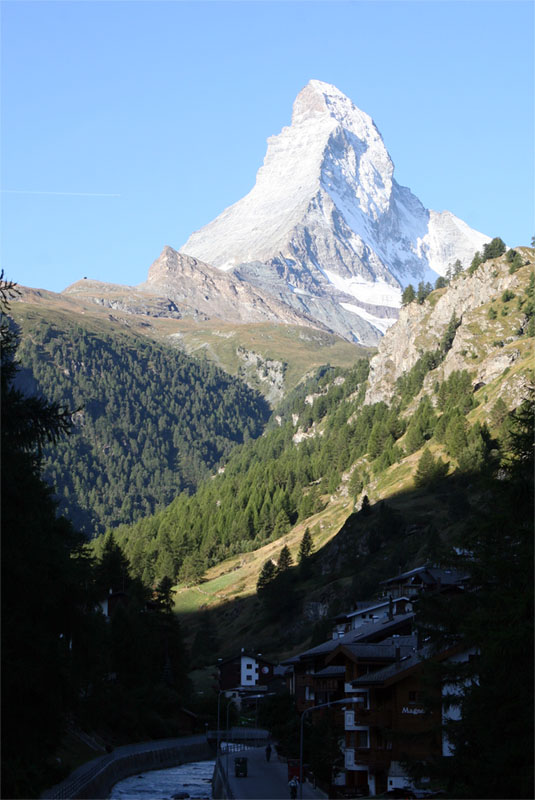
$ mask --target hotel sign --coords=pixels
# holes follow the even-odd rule
[[[420,707],[411,707],[405,706],[401,709],[403,714],[418,715],[425,714],[426,712],[424,708]]]

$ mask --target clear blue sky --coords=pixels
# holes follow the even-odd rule
[[[166,244],[178,249],[191,234],[249,191],[266,150],[266,139],[290,122],[292,102],[299,91],[312,77],[334,84],[373,118],[395,163],[397,182],[410,187],[428,209],[449,210],[483,233],[501,236],[510,246],[529,244],[535,231],[533,207],[533,48],[533,3],[513,0],[448,1],[266,2],[129,2],[29,2],[4,0],[1,5],[2,23],[2,238],[1,259],[7,276],[24,285],[59,291],[84,276],[133,285],[145,280],[149,266]]]

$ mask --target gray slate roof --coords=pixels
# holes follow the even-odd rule
[[[387,585],[412,577],[419,576],[424,583],[431,584],[437,583],[439,579],[442,585],[449,585],[458,583],[467,579],[469,577],[458,570],[452,570],[429,566],[421,566],[380,582],[381,585]]]
[[[325,668],[314,673],[312,677],[336,677],[345,676],[345,666],[332,665]]]
[[[360,687],[364,685],[379,684],[418,665],[427,659],[431,652],[429,647],[425,647],[416,652],[406,653],[401,648],[401,659],[380,669],[356,679],[352,683],[353,687]]]
[[[384,634],[384,639],[388,639],[388,632],[395,628],[400,624],[414,618],[414,611],[409,613],[395,616],[392,620],[383,620],[371,621],[357,629],[335,639],[331,639],[282,662],[286,665],[299,662],[300,660],[330,653],[340,645],[351,645],[359,643],[368,644],[365,640],[378,634]],[[382,640],[380,645],[384,645],[384,640]],[[397,637],[401,639],[406,637]]]

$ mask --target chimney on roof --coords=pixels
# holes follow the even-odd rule
[[[393,609],[393,600],[392,595],[389,595],[388,620],[392,621],[394,616]]]
[[[398,646],[396,646],[395,651],[395,659],[396,663],[399,663],[400,661],[400,647]]]

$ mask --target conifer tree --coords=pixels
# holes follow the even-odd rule
[[[485,261],[489,260],[489,259],[498,257],[504,254],[506,250],[506,245],[500,237],[496,237],[491,240],[491,242],[484,245],[483,250],[482,260]]]
[[[256,587],[257,593],[260,596],[265,593],[275,577],[276,573],[276,568],[272,561],[268,560],[264,565],[259,576]]]
[[[404,290],[402,294],[402,299],[401,301],[403,306],[410,304],[416,298],[416,294],[413,286],[410,283]]]
[[[435,459],[430,450],[426,447],[420,457],[415,475],[414,482],[417,487],[432,486],[441,480],[448,472],[449,464],[443,461],[439,458]]]
[[[361,507],[361,513],[366,516],[370,514],[371,512],[371,507],[369,499],[367,495],[364,495],[362,500]]]
[[[473,275],[478,268],[483,262],[483,259],[480,252],[476,251],[468,270],[469,275]]]
[[[461,322],[457,317],[453,310],[450,320],[441,340],[441,348],[443,353],[447,353],[451,349],[457,328],[460,326]]]
[[[172,580],[167,576],[164,576],[158,584],[155,589],[154,595],[158,608],[166,613],[171,613],[173,605],[173,596],[176,592],[173,588]]]
[[[416,297],[418,304],[423,304],[428,294],[425,283],[422,281],[418,283],[418,288]]]
[[[277,564],[277,570],[279,574],[289,569],[293,564],[293,560],[289,549],[286,544],[281,550]]]
[[[298,554],[298,560],[300,564],[313,553],[313,542],[312,537],[310,531],[307,526],[302,538]]]
[[[97,564],[95,573],[96,583],[100,590],[106,595],[109,591],[126,591],[130,582],[129,567],[129,563],[122,549],[116,542],[113,532],[109,532],[105,537],[101,557]]]

